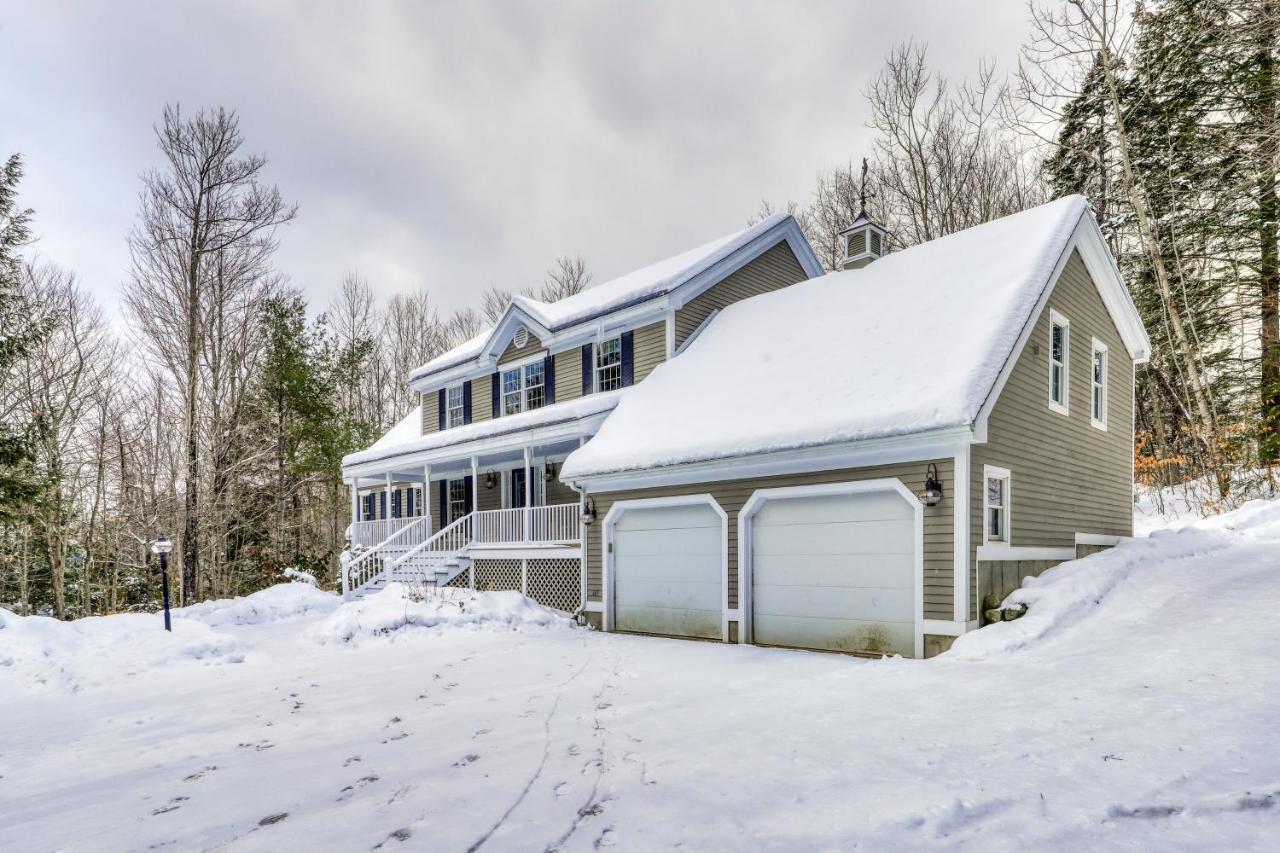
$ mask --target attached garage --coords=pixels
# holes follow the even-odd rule
[[[919,501],[898,480],[878,480],[813,487],[758,490],[743,508],[739,531],[746,543],[744,588],[749,589],[750,639],[757,644],[869,654],[921,655],[922,525]]]
[[[726,516],[712,500],[705,496],[680,502],[656,501],[621,502],[613,507],[605,521],[605,534],[611,557],[612,630],[692,638],[723,639],[724,586],[726,579]]]

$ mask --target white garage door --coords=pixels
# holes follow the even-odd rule
[[[687,637],[721,639],[724,574],[722,555],[722,517],[706,503],[688,505],[626,509],[613,528],[614,601],[615,627],[619,630]]]
[[[896,491],[871,492],[771,499],[764,503],[752,521],[752,607],[754,643],[849,652],[914,655],[915,528],[913,507]]]

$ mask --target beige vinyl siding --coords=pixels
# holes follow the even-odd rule
[[[695,484],[592,495],[598,516],[597,521],[588,527],[587,549],[588,601],[602,601],[603,521],[610,508],[616,501],[677,495],[711,494],[728,515],[728,574],[729,608],[738,607],[737,570],[737,528],[739,511],[756,489],[889,478],[897,478],[911,491],[918,494],[923,488],[928,461],[843,470]],[[924,618],[952,620],[953,592],[953,460],[947,458],[935,460],[946,496],[938,506],[924,508]]]
[[[510,341],[498,360],[499,369],[505,363],[526,358],[539,352],[544,348],[541,341],[530,332],[525,347],[517,348],[514,341]]]
[[[580,346],[554,353],[555,397],[556,402],[565,402],[582,397],[582,353]]]
[[[472,423],[492,419],[492,400],[491,396],[492,380],[492,375],[487,375],[472,380]]]
[[[480,511],[502,509],[502,499],[503,487],[500,476],[499,482],[491,489],[487,488],[485,484],[486,469],[481,468],[475,486]],[[499,472],[500,475],[509,475],[509,472]]]
[[[634,330],[633,345],[633,383],[639,383],[651,373],[653,369],[666,359],[666,321],[660,321]]]
[[[974,548],[983,544],[983,464],[1010,469],[1010,544],[1014,546],[1073,547],[1075,532],[1127,536],[1132,534],[1132,416],[1133,363],[1081,259],[1073,252],[990,414],[987,443],[974,445],[971,458],[971,542]],[[1069,320],[1068,367],[1068,416],[1048,409],[1048,343],[1051,308]],[[1092,340],[1095,336],[1108,347],[1108,407],[1106,432],[1090,425]],[[986,594],[976,576],[976,559],[971,559],[971,618],[976,618],[981,596]]]
[[[723,279],[675,312],[675,346],[679,347],[692,332],[715,310],[721,309],[733,303],[759,294],[776,290],[808,278],[787,242],[783,241]]]
[[[424,434],[439,432],[439,391],[433,391],[421,394],[421,410],[422,418],[421,433]]]
[[[558,479],[557,479],[546,484],[545,493],[545,503],[549,505],[579,503],[579,494]]]

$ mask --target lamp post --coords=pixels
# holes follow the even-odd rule
[[[164,609],[164,626],[166,631],[171,631],[169,586],[167,569],[168,563],[168,555],[172,552],[173,544],[162,531],[152,545],[152,552],[158,555],[162,577],[162,589]]]

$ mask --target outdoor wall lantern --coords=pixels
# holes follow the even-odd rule
[[[549,461],[545,464],[544,471],[544,478],[547,483],[554,482],[557,478],[558,470],[554,462]]]
[[[582,521],[583,525],[590,525],[596,520],[597,514],[593,499],[587,498],[583,506]]]
[[[485,485],[486,489],[493,489],[498,485],[499,479],[497,473],[492,470],[488,470],[485,475]]]
[[[935,463],[929,463],[927,469],[924,490],[921,496],[923,503],[927,506],[933,507],[940,503],[943,497],[943,491],[936,467]]]

